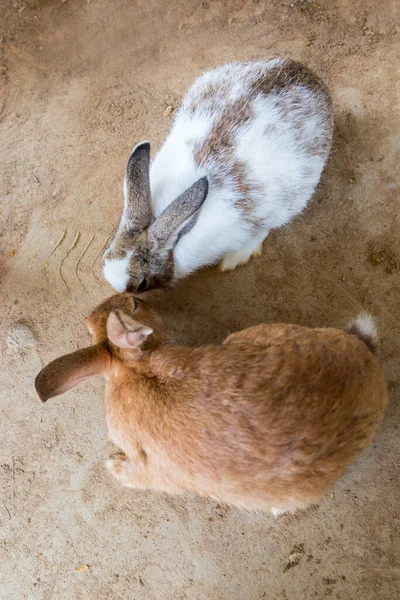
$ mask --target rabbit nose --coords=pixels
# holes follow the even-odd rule
[[[134,293],[136,292],[138,288],[132,284],[130,283],[128,283],[126,287],[126,292],[129,293]]]
[[[140,292],[147,290],[149,286],[149,283],[147,279],[145,278],[144,278],[137,287],[137,291]]]
[[[150,278],[144,278],[139,282],[140,283],[135,285],[129,281],[125,290],[129,293],[142,292],[148,290],[151,285],[152,281]]]

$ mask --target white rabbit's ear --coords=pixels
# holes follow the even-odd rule
[[[118,347],[123,348],[139,348],[144,343],[148,336],[152,334],[153,330],[134,320],[131,316],[126,314],[121,311],[116,311],[109,314],[107,322],[107,331],[109,340]]]
[[[128,160],[126,168],[124,183],[124,206],[121,218],[119,229],[127,231],[140,231],[147,227],[151,219],[151,199],[149,175],[150,159],[150,145],[148,141],[143,141],[134,148]]]
[[[209,181],[208,177],[203,177],[196,182],[167,207],[149,228],[149,240],[159,248],[172,248],[176,243],[179,238],[179,234],[187,233],[194,225],[196,221],[197,213],[206,199],[209,188]]]

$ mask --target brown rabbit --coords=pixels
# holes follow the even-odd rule
[[[35,382],[37,393],[43,402],[91,376],[103,373],[106,379],[106,415],[111,440],[123,451],[106,462],[110,471],[124,486],[177,493],[188,490],[246,509],[271,510],[274,514],[306,507],[317,500],[372,441],[387,402],[387,389],[380,365],[373,353],[376,337],[370,317],[359,317],[345,332],[337,329],[313,329],[285,324],[259,325],[230,335],[222,344],[192,348],[173,345],[158,316],[141,300],[127,293],[113,296],[96,308],[87,320],[95,345],[54,360],[39,373]]]

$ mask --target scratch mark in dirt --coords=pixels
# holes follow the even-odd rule
[[[78,280],[84,288],[85,287],[83,284],[83,283],[79,277],[78,270],[80,264],[83,257],[92,243],[95,237],[94,235],[93,235],[87,244],[79,258],[76,264],[75,269],[75,273]]]
[[[74,249],[78,242],[82,233],[78,232],[72,244],[68,250],[60,264],[59,271],[60,277],[63,282],[64,285],[68,291],[70,293],[70,289],[63,276],[62,272],[62,268],[65,261],[73,249]]]
[[[67,229],[65,229],[58,241],[49,255],[48,258],[53,254],[62,243],[65,238],[67,234]]]

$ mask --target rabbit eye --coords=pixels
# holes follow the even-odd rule
[[[147,280],[145,279],[143,279],[137,288],[137,291],[145,291],[147,289],[148,285]]]

